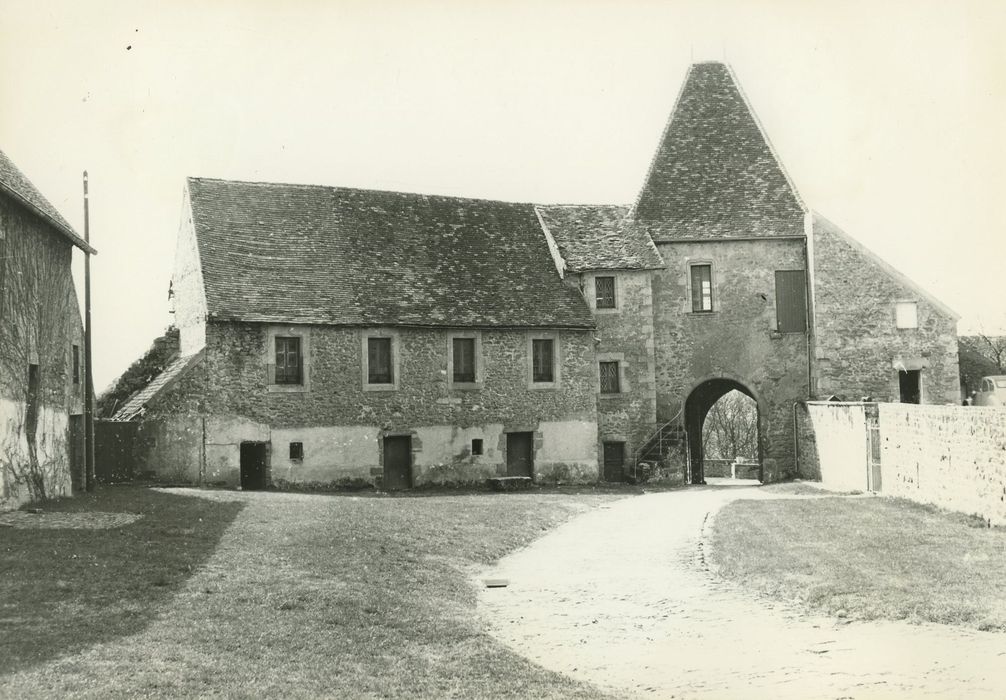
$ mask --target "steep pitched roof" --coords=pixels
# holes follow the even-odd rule
[[[48,223],[54,227],[75,246],[86,252],[95,253],[96,251],[79,236],[53,205],[49,203],[31,182],[1,150],[0,152],[0,189],[42,218]]]
[[[727,66],[721,63],[697,63],[690,68],[634,209],[634,217],[646,226],[655,240],[792,235],[803,235],[804,207]]]
[[[602,205],[537,205],[536,209],[547,229],[556,242],[567,269],[572,271],[634,269],[657,269],[663,267],[663,262],[650,237],[628,218],[629,207]]]
[[[532,205],[483,200],[317,186],[241,182],[190,177],[188,187],[210,318],[266,322],[371,325],[547,327],[591,328],[594,322],[580,293],[563,284],[553,264],[544,232]]]
[[[195,354],[176,358],[165,367],[163,371],[154,378],[143,388],[131,396],[110,418],[114,421],[129,421],[141,415],[145,407],[173,382],[180,377],[187,368],[195,364],[201,358],[201,354]]]

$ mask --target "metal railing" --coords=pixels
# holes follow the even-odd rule
[[[644,454],[651,451],[655,447],[662,459],[664,455],[664,446],[677,444],[686,437],[686,431],[678,424],[678,420],[681,416],[684,406],[668,421],[661,425],[641,443],[640,447],[635,450],[632,463],[633,475],[633,480],[638,482],[638,471],[640,462]]]

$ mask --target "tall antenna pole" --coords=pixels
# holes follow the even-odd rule
[[[94,438],[93,411],[93,396],[91,322],[90,252],[85,251],[85,269],[84,273],[85,299],[84,343],[85,347],[85,482],[87,492],[93,491],[95,487]],[[88,188],[88,174],[84,171],[83,176],[84,210],[84,241],[89,245],[89,211]]]

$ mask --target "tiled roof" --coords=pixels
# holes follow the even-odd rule
[[[164,370],[142,389],[133,394],[115,413],[110,419],[114,421],[129,421],[141,415],[146,405],[155,399],[157,395],[179,377],[190,366],[196,363],[202,354],[196,354],[187,356],[178,357],[167,365]]]
[[[73,229],[57,210],[43,196],[31,182],[1,150],[0,152],[0,189],[15,199],[51,224],[74,245],[87,252],[95,252]]]
[[[544,232],[532,205],[482,200],[329,187],[245,182],[190,178],[188,184],[210,318],[266,322],[372,325],[539,327],[594,327],[590,311],[579,292],[563,284],[552,261]]]
[[[803,235],[804,207],[767,140],[727,66],[721,63],[699,63],[690,68],[635,207],[633,216],[647,228],[655,241],[700,238]]]
[[[568,269],[575,272],[595,269],[657,269],[663,267],[663,261],[648,235],[627,218],[629,207],[600,205],[537,205],[537,209],[544,223],[555,240]]]

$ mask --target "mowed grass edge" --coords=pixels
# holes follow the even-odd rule
[[[882,619],[951,624],[983,630],[1006,631],[1006,529],[982,527],[979,519],[954,514],[900,499],[835,497],[818,499],[738,501],[728,505],[714,518],[710,560],[717,573],[745,587],[784,601],[800,601],[821,612],[856,619]]]

